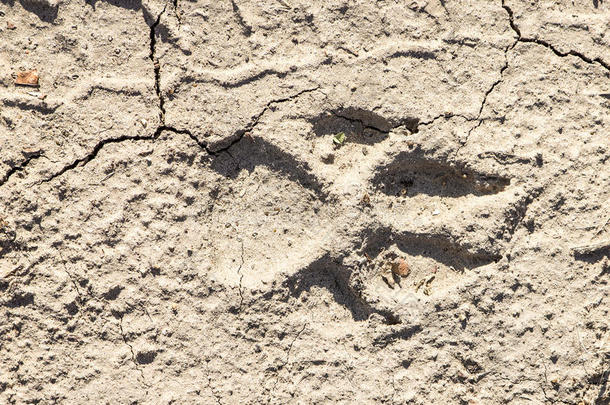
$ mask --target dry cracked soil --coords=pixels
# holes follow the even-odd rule
[[[327,0],[0,0],[0,404],[579,404],[610,404],[610,342],[610,3],[602,0]]]

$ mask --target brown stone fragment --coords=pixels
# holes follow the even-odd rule
[[[409,276],[410,270],[408,263],[403,259],[399,257],[392,265],[392,272],[397,275],[403,277]]]
[[[17,77],[14,83],[18,85],[31,86],[38,86],[39,77],[37,71],[38,70],[30,70],[26,71],[21,71],[17,73]]]

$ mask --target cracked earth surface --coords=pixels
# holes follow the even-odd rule
[[[610,5],[604,1],[429,1],[172,0],[1,0],[0,17],[0,404],[129,404],[444,403],[469,404],[531,403],[610,404],[609,257],[610,245]],[[15,86],[16,72],[35,68],[41,77],[38,89]],[[405,259],[411,271],[404,279],[388,273],[390,263]],[[343,131],[346,142],[335,146],[332,138]]]

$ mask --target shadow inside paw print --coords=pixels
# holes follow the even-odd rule
[[[284,151],[275,145],[260,137],[248,137],[232,148],[230,153],[224,154],[213,160],[211,168],[225,177],[232,178],[236,178],[242,169],[244,169],[251,173],[259,166],[264,166],[271,171],[284,176],[294,182],[299,184],[304,188],[313,192],[320,200],[324,200],[327,196],[323,189],[323,183],[312,173],[311,169],[307,163],[299,160],[294,156]]]
[[[24,0],[18,0],[18,1],[24,9],[36,15],[41,21],[49,23],[53,23],[57,17],[59,7],[56,3],[48,1]],[[2,4],[7,4],[12,8],[16,2],[13,0],[2,0]]]
[[[418,257],[430,259],[435,263],[454,270],[460,272],[496,262],[500,259],[500,255],[489,252],[474,252],[464,246],[453,241],[447,236],[439,234],[418,234],[410,232],[397,232],[391,229],[382,227],[368,232],[361,238],[368,242],[362,251],[370,257],[374,257],[391,245],[395,245],[400,251],[411,257]]]
[[[445,162],[429,159],[410,152],[401,152],[389,165],[379,168],[372,181],[373,186],[378,190],[390,196],[411,196],[422,194],[433,196],[454,197],[469,195],[479,196],[489,194],[495,194],[503,191],[510,181],[506,178],[478,173],[468,169],[452,166]]]
[[[385,323],[391,325],[399,323],[399,319],[390,311],[376,308],[361,297],[361,294],[355,286],[352,277],[352,270],[341,264],[338,260],[334,260],[330,255],[325,255],[287,279],[284,284],[288,289],[290,295],[297,298],[307,294],[315,287],[320,287],[325,289],[331,293],[335,301],[350,311],[352,318],[356,321],[360,321],[367,320],[373,314],[379,314],[385,321]]]
[[[371,145],[380,142],[387,137],[388,133],[393,129],[399,126],[404,126],[412,132],[416,132],[419,121],[417,118],[408,117],[398,122],[393,122],[374,112],[359,108],[350,107],[321,114],[311,120],[312,127],[314,134],[318,137],[333,135],[342,132],[347,135],[347,142]]]

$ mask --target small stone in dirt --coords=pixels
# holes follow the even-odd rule
[[[410,274],[410,269],[408,264],[405,259],[399,258],[392,265],[392,273],[402,277],[406,277]]]
[[[12,30],[16,29],[16,26],[10,22],[7,21],[7,29]]]
[[[330,152],[328,152],[323,154],[322,154],[321,158],[322,162],[327,163],[325,164],[330,164],[334,162],[335,157],[334,153]]]
[[[17,77],[15,81],[15,85],[32,86],[37,87],[39,84],[39,78],[37,70],[29,70],[27,71],[21,71],[17,73]]]

